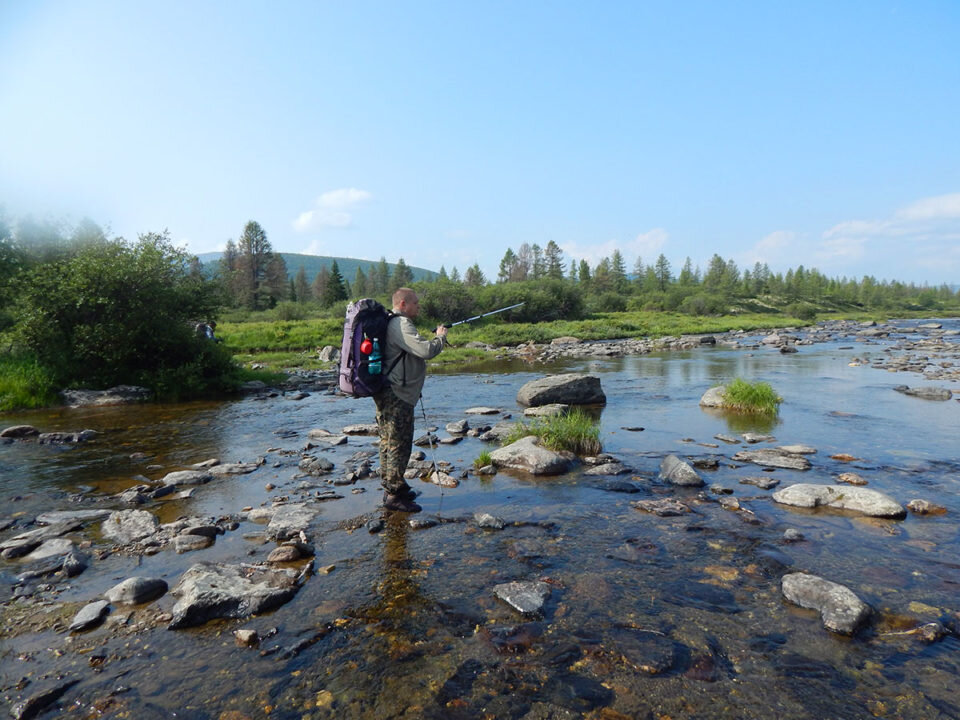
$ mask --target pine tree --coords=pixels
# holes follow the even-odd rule
[[[610,260],[610,273],[613,289],[617,292],[622,294],[626,292],[628,285],[625,262],[623,257],[619,250],[615,249]]]
[[[516,255],[512,248],[508,248],[501,260],[498,273],[497,282],[502,283],[509,282],[515,270],[515,266],[517,261]]]
[[[324,305],[329,306],[347,299],[347,292],[345,287],[343,278],[341,274],[336,260],[334,260],[331,265],[329,272],[329,276],[323,301]]]
[[[455,283],[460,283],[461,281],[459,270],[454,266],[450,277],[451,281]]]
[[[324,304],[326,294],[330,279],[330,273],[327,267],[323,266],[320,271],[316,274],[311,288],[314,299],[321,304]]]
[[[670,263],[662,252],[658,257],[655,266],[655,272],[658,288],[664,292],[672,281],[671,268]]]
[[[546,275],[551,278],[562,280],[564,275],[564,270],[562,258],[562,252],[558,245],[551,239],[547,244],[545,251],[545,255]]]
[[[469,287],[481,287],[485,285],[487,281],[478,263],[476,263],[467,269],[464,279],[464,284]]]
[[[413,274],[409,267],[401,256],[397,262],[390,280],[389,289],[391,293],[402,287],[408,287],[413,281]]]
[[[310,288],[308,283],[304,266],[300,265],[297,273],[293,281],[293,299],[300,303],[304,303],[308,301],[310,297]]]
[[[545,276],[546,272],[546,265],[544,255],[542,250],[538,244],[532,244],[532,262],[530,274],[531,279],[537,280]]]
[[[353,284],[353,292],[350,296],[354,296],[361,297],[369,294],[368,284],[368,280],[366,275],[363,270],[358,264]]]
[[[235,285],[237,301],[252,309],[258,309],[269,299],[269,293],[261,292],[261,286],[265,280],[268,264],[273,256],[272,249],[264,229],[256,222],[252,220],[247,222],[237,244],[238,256],[236,266],[236,281]]]

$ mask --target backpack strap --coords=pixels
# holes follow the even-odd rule
[[[403,348],[397,357],[384,374],[388,377],[392,372],[398,363],[399,363],[406,357],[407,351]],[[393,319],[401,316],[400,314],[392,311],[388,311],[388,315],[387,328],[389,328],[389,324]],[[403,369],[403,377],[401,385],[406,386],[406,367],[404,362]],[[386,346],[387,339],[385,336],[384,340]]]

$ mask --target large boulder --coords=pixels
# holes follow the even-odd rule
[[[184,574],[175,588],[170,592],[179,598],[172,610],[173,617],[168,627],[174,629],[199,625],[216,618],[241,618],[277,608],[292,599],[298,590],[300,581],[296,573],[284,570],[268,569],[246,565],[227,565],[211,563],[199,563],[190,567]]]
[[[522,386],[517,395],[517,402],[525,406],[537,406],[555,403],[562,403],[572,405],[601,404],[606,403],[606,397],[602,390],[599,378],[584,374],[571,373],[549,376],[531,381]]]
[[[721,408],[726,407],[725,388],[722,386],[715,386],[710,388],[704,393],[699,402],[700,407]]]
[[[35,427],[28,425],[17,425],[13,426],[7,427],[0,431],[0,438],[21,439],[29,437],[37,437],[41,432]]]
[[[791,602],[802,607],[819,611],[825,627],[833,632],[850,635],[871,615],[871,608],[856,596],[849,588],[814,575],[803,573],[792,573],[782,576],[781,589],[785,598]]]
[[[515,442],[490,453],[491,461],[496,467],[522,470],[535,475],[554,475],[561,474],[570,468],[572,457],[570,453],[553,451],[539,445],[535,436],[526,436]]]
[[[137,576],[127,579],[108,590],[103,596],[110,602],[116,604],[140,604],[154,600],[165,594],[168,589],[167,582],[160,578],[149,578]]]
[[[825,485],[801,483],[781,489],[773,494],[774,502],[797,507],[809,508],[824,506],[858,512],[865,515],[874,517],[903,518],[907,511],[898,503],[883,493],[864,487],[841,485]]]

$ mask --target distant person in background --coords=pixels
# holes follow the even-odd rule
[[[221,340],[215,337],[214,330],[216,327],[216,321],[210,321],[208,322],[204,322],[198,323],[195,327],[195,331],[198,336],[217,343],[221,342]]]

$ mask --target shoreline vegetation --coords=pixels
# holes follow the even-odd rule
[[[488,280],[476,263],[461,276],[456,267],[419,282],[401,257],[396,263],[359,261],[352,282],[342,276],[335,257],[310,280],[301,266],[292,273],[281,254],[273,252],[265,230],[251,219],[213,268],[173,245],[168,232],[142,234],[134,241],[108,237],[100,227],[86,219],[71,229],[64,224],[6,217],[0,208],[0,412],[56,405],[60,391],[132,385],[148,388],[158,400],[230,396],[252,379],[278,385],[286,372],[331,369],[332,361],[319,359],[322,347],[340,348],[344,308],[349,298],[374,297],[387,306],[396,287],[411,286],[420,294],[422,328],[456,321],[498,308],[520,306],[473,325],[459,325],[451,335],[452,346],[430,364],[455,370],[498,358],[498,349],[547,344],[567,337],[586,342],[660,338],[807,327],[818,321],[960,316],[960,293],[948,286],[930,287],[872,278],[830,278],[802,266],[777,274],[761,263],[745,270],[715,254],[703,273],[688,258],[676,276],[664,254],[648,265],[638,256],[629,274],[619,250],[595,265],[565,257],[552,240],[545,248],[527,244],[505,253],[496,279]],[[199,335],[196,328],[217,320],[217,344]]]

